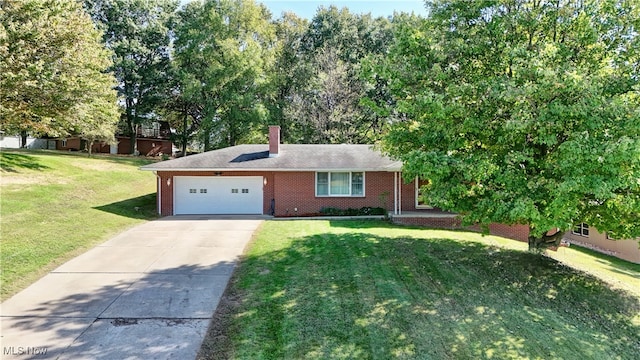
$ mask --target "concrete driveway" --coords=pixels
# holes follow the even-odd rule
[[[216,216],[174,216],[146,223],[129,230],[67,262],[3,303],[0,309],[2,358],[121,359],[194,359],[206,333],[210,321],[239,256],[262,220],[260,217]]]

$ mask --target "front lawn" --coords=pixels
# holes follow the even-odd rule
[[[640,348],[640,297],[621,290],[614,290],[597,278],[574,270],[552,259],[524,251],[526,244],[473,233],[396,227],[380,221],[319,221],[273,221],[265,222],[235,273],[219,306],[200,353],[199,358],[288,359],[312,358],[377,359],[402,358],[465,359],[494,358],[636,359]]]
[[[1,195],[0,207],[1,249],[1,298],[5,299],[72,257],[107,239],[111,236],[133,225],[155,217],[155,191],[156,179],[152,173],[139,171],[138,167],[150,161],[143,159],[126,157],[96,156],[89,158],[84,154],[43,151],[4,151],[0,153]]]

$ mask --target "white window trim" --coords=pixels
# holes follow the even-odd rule
[[[432,206],[428,205],[420,205],[418,201],[419,189],[419,179],[416,175],[415,182],[415,191],[414,195],[415,207],[417,209],[434,209]]]
[[[366,178],[365,171],[316,171],[314,177],[314,192],[316,197],[321,197],[325,198],[332,197],[359,198],[366,197]],[[334,195],[330,194],[326,195],[318,195],[318,173],[328,173],[328,190],[330,193],[331,187],[331,173],[349,173],[349,195],[341,194]],[[363,191],[361,195],[352,195],[352,179],[353,173],[362,173],[362,181]]]
[[[589,225],[585,223],[580,223],[573,228],[571,232],[572,234],[588,238],[590,233]],[[576,232],[576,227],[578,227],[580,228],[580,232]],[[589,233],[585,235],[584,233],[584,229],[586,229]]]

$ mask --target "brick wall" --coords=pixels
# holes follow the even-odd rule
[[[394,223],[403,225],[420,226],[443,229],[463,229],[461,222],[458,218],[452,217],[419,217],[393,217],[392,219]],[[494,223],[489,226],[489,234],[521,241],[528,242],[528,238],[529,230],[527,225],[507,225]],[[474,225],[476,226],[464,227],[464,229],[481,232],[480,226]]]
[[[137,139],[138,149],[139,153],[143,155],[147,155],[153,150],[160,150],[156,152],[159,152],[165,154],[172,155],[172,145],[171,141],[167,140],[153,139]],[[131,142],[127,139],[127,145]],[[128,147],[127,152],[128,154]]]
[[[420,226],[443,229],[462,229],[460,219],[453,217],[392,217],[392,221],[397,224],[403,225],[416,226]]]
[[[267,182],[263,189],[264,197],[263,205],[264,214],[270,213],[272,199],[274,199],[276,216],[287,216],[317,214],[324,207],[333,207],[342,209],[367,207],[382,207],[390,211],[393,211],[393,173],[385,172],[365,172],[365,197],[315,197],[315,172],[251,172],[223,171],[220,176],[262,176],[266,178]],[[214,172],[210,171],[176,172],[168,172],[158,171],[161,180],[159,192],[161,199],[161,214],[165,216],[173,215],[173,199],[174,191],[173,176],[215,176]]]
[[[365,197],[315,197],[315,172],[275,172],[275,216],[287,216],[317,214],[324,207],[332,207],[342,209],[368,207],[382,207],[391,211],[393,207],[393,173],[385,172],[365,172]]]
[[[61,140],[57,140],[56,143],[56,149],[59,150],[80,150],[81,140],[78,138],[68,138],[66,141],[66,146],[63,146],[63,141]]]

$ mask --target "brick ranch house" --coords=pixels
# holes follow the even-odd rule
[[[329,207],[341,209],[368,207],[382,207],[390,213],[393,222],[401,224],[453,229],[461,228],[460,221],[455,214],[445,213],[432,208],[420,200],[420,181],[403,182],[402,177],[402,163],[386,157],[370,145],[332,145],[280,144],[280,127],[269,126],[269,145],[240,145],[143,166],[140,170],[153,171],[157,178],[157,203],[158,213],[163,216],[197,214],[261,214],[279,217],[318,214],[322,208]],[[640,251],[636,240],[615,241],[603,239],[604,235],[597,233],[591,228],[591,240],[598,240],[592,248],[640,264]],[[528,241],[528,225],[491,224],[489,228],[492,234],[522,241]],[[589,230],[575,230],[566,234],[565,238],[573,242],[589,246]]]
[[[390,213],[394,222],[409,225],[423,225],[442,228],[460,228],[460,223],[454,214],[444,213],[433,209],[420,200],[419,182],[404,183],[401,175],[402,163],[386,157],[369,145],[334,145],[280,144],[280,127],[269,126],[269,145],[240,145],[143,166],[140,170],[153,171],[157,178],[157,203],[158,213],[163,216],[197,214],[261,214],[279,217],[318,214],[322,208],[330,207],[340,209],[370,207],[382,207]],[[490,227],[491,233],[523,241],[528,238],[528,227],[495,224]]]

